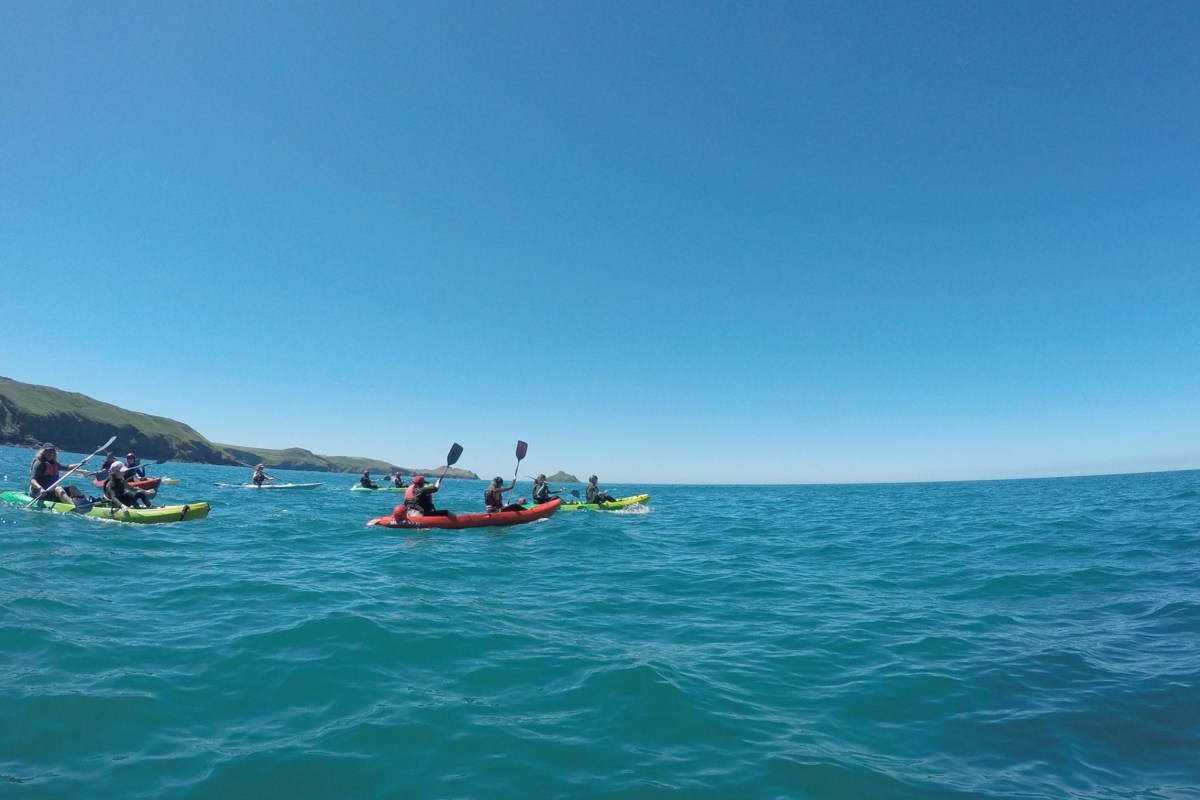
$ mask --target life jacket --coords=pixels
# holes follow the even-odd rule
[[[484,504],[488,511],[499,511],[503,506],[503,492],[499,489],[494,489],[490,487],[484,490]]]
[[[38,478],[39,464],[43,465],[41,478],[40,482],[43,488],[47,488],[57,480],[59,473],[59,464],[55,461],[47,461],[43,459],[35,458],[30,469],[30,482]]]

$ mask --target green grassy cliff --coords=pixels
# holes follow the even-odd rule
[[[273,468],[328,472],[361,472],[364,468],[380,474],[400,471],[408,476],[420,471],[371,458],[339,456],[322,456],[300,448],[277,450],[213,443],[188,425],[170,419],[127,410],[83,395],[50,387],[27,384],[0,376],[0,443],[22,447],[36,447],[49,440],[67,452],[91,452],[114,435],[118,438],[113,448],[122,452],[135,451],[143,461],[163,459],[197,463],[239,465],[264,463]],[[448,477],[477,478],[476,474],[468,470],[453,468],[447,472]]]

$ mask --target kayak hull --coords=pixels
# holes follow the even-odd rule
[[[369,492],[402,492],[406,491],[407,487],[384,486],[380,486],[373,488],[366,487],[359,484],[355,484],[350,487],[350,491]]]
[[[222,488],[236,488],[257,490],[260,489],[265,490],[270,489],[281,490],[285,489],[300,490],[314,489],[324,484],[320,482],[315,483],[286,483],[282,484],[274,483],[265,483],[261,485],[256,485],[252,483],[246,484],[216,483],[215,485]]]
[[[97,504],[84,511],[80,511],[71,505],[55,502],[43,502],[32,506],[28,510],[65,514],[73,514],[123,522],[147,524],[179,522],[205,518],[209,515],[210,507],[206,501],[188,504],[124,510],[119,508]],[[16,492],[2,492],[0,496],[0,500],[23,506],[27,505],[32,499],[28,494]]]
[[[366,524],[389,528],[414,529],[461,529],[487,527],[502,527],[523,524],[551,517],[562,505],[561,500],[556,498],[547,503],[517,510],[488,513],[478,513],[456,514],[452,512],[445,515],[397,518],[391,515],[370,520]]]
[[[650,498],[650,494],[642,494],[627,497],[617,498],[612,501],[603,503],[585,503],[563,502],[562,511],[591,510],[617,510],[636,505],[645,505]]]

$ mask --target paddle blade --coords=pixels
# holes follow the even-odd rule
[[[454,442],[447,456],[446,465],[451,466],[457,462],[463,451],[462,445]]]
[[[523,460],[527,452],[528,445],[525,441],[518,440],[516,444],[516,457],[518,461]]]

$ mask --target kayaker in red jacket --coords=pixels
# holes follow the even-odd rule
[[[403,505],[397,506],[393,513],[398,518],[405,516],[418,516],[447,515],[448,511],[440,511],[435,508],[433,502],[433,496],[440,488],[441,476],[434,485],[429,485],[423,475],[415,475],[405,494],[405,499]]]
[[[30,480],[29,493],[32,498],[40,498],[52,502],[73,503],[64,486],[59,485],[49,490],[59,479],[61,468],[57,460],[57,448],[51,443],[45,443],[37,452],[30,468]],[[44,498],[41,496],[50,490]]]

